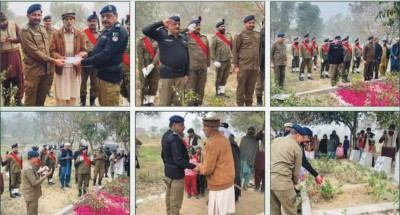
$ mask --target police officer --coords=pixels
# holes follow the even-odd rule
[[[21,182],[21,169],[22,171],[23,163],[22,154],[18,152],[18,144],[16,143],[11,146],[12,150],[12,152],[8,153],[5,160],[7,163],[7,167],[9,171],[10,178],[9,179],[9,185],[10,197],[13,198],[19,197],[21,196],[19,192],[19,190]]]
[[[77,66],[83,66],[94,65],[97,70],[97,86],[99,102],[101,106],[119,106],[120,85],[123,76],[122,67],[123,56],[128,42],[128,36],[127,32],[118,21],[118,16],[116,7],[113,5],[106,5],[100,12],[102,23],[104,29],[97,41],[96,45],[90,53],[88,58],[73,63]]]
[[[44,147],[43,148],[40,152],[40,160],[43,166],[44,164],[45,166],[45,157],[46,157],[48,153],[47,148],[47,144],[46,144],[42,146]]]
[[[263,104],[263,97],[265,78],[265,23],[265,19],[263,19],[262,22],[262,27],[260,33],[261,33],[260,52],[261,52],[260,67],[261,70],[258,76],[256,86],[256,90],[255,88],[257,101],[257,106],[262,106]]]
[[[85,146],[80,144],[78,148],[79,149],[75,151],[73,155],[73,158],[75,161],[82,152],[83,147]],[[75,184],[79,183],[78,182],[78,164],[76,163],[74,163],[75,171]]]
[[[88,79],[90,78],[90,96],[89,100],[90,102],[90,106],[95,106],[95,100],[97,96],[97,69],[92,65],[82,67],[81,79],[82,79],[81,83],[80,92],[80,106],[86,106],[87,84]],[[101,32],[97,29],[99,26],[99,19],[95,10],[87,19],[88,28],[83,31],[87,48],[87,52],[91,52],[96,44],[99,36]]]
[[[318,46],[316,43],[316,39],[314,36],[312,39],[312,46],[313,58],[312,56],[313,63],[313,67],[314,71],[316,71],[318,58],[319,51]]]
[[[287,63],[286,50],[286,44],[284,43],[285,37],[285,33],[281,32],[277,34],[277,41],[272,45],[271,50],[271,65],[274,70],[274,75],[275,83],[281,87],[283,88],[284,84],[285,76],[285,68]]]
[[[245,28],[243,31],[235,35],[234,40],[232,51],[233,55],[234,72],[237,74],[237,80],[238,82],[236,94],[236,102],[238,106],[252,106],[253,99],[253,95],[258,75],[260,71],[260,47],[261,37],[260,33],[253,30],[255,26],[255,19],[254,15],[250,15],[245,17],[243,21]]]
[[[334,43],[331,43],[328,52],[328,59],[330,66],[330,71],[329,69],[331,81],[331,86],[336,86],[338,82],[339,77],[341,73],[339,66],[343,64],[344,56],[344,52],[343,47],[340,43],[341,37],[336,35]]]
[[[188,42],[187,36],[183,34],[180,34],[180,16],[172,16],[167,19],[146,26],[141,30],[146,36],[157,41],[158,43],[160,58],[160,66],[159,68],[160,72],[159,93],[160,99],[159,106],[182,106],[183,100],[184,87],[188,80],[189,71],[188,70],[189,65]],[[164,26],[166,28],[159,28]]]
[[[47,166],[48,168],[53,170],[49,176],[48,179],[48,184],[50,185],[54,185],[53,178],[54,169],[56,168],[57,160],[56,155],[54,153],[54,148],[51,144],[49,147],[49,151],[47,155],[44,160],[43,165],[43,166]]]
[[[198,17],[198,19],[191,20],[188,26],[189,33],[188,31],[187,35],[188,39],[189,59],[189,72],[188,89],[194,91],[192,92],[196,95],[195,98],[188,98],[188,106],[198,106],[202,105],[204,94],[205,87],[207,79],[207,69],[210,65],[209,42],[207,36],[200,34],[201,28],[201,17]]]
[[[342,79],[343,83],[345,83],[349,82],[348,80],[348,76],[350,68],[350,66],[352,58],[352,49],[348,43],[349,36],[348,38],[348,36],[342,40],[342,42],[344,49],[344,62],[342,73]]]
[[[38,201],[42,194],[41,185],[45,179],[49,177],[52,174],[53,170],[51,169],[46,173],[44,177],[39,177],[41,173],[46,169],[42,168],[38,170],[33,167],[38,165],[39,157],[39,153],[36,151],[28,151],[28,165],[23,169],[22,174],[22,184],[23,196],[26,203],[27,211],[28,215],[38,215]]]
[[[105,177],[108,178],[108,173],[110,165],[110,161],[111,160],[107,159],[105,161],[105,170],[104,168]],[[105,153],[106,157],[110,158],[111,154],[112,154],[109,147],[105,147]]]
[[[311,73],[313,51],[309,44],[309,34],[307,33],[304,37],[304,39],[300,45],[300,51],[299,55],[300,57],[300,65],[301,63],[300,71],[299,81],[304,81],[304,71],[306,66],[307,66],[308,78],[310,80],[312,80]]]
[[[300,50],[298,39],[298,37],[295,37],[292,44],[292,73],[299,72],[300,70],[300,56],[299,58]]]
[[[52,16],[48,15],[43,18],[44,28],[45,26],[46,30],[48,35],[50,39],[48,40],[51,41],[53,34],[57,29],[53,27],[52,26]],[[51,78],[51,83],[53,83],[55,70],[55,65],[53,64],[51,64],[51,69],[50,67],[51,72],[50,73],[52,77]],[[51,90],[51,84],[49,88],[49,90],[47,94],[48,97],[53,97],[54,95],[52,91]]]
[[[212,40],[210,50],[210,57],[215,67],[216,73],[216,79],[215,83],[216,91],[216,95],[228,98],[231,98],[225,94],[225,86],[230,73],[231,68],[232,52],[232,40],[233,42],[232,35],[228,32],[226,32],[225,20],[223,18],[221,22],[220,20],[216,25],[217,30],[216,34],[212,36]]]
[[[53,76],[51,68],[52,68],[51,63],[62,68],[65,63],[64,59],[55,59],[50,57],[49,46],[50,48],[50,39],[45,28],[40,25],[42,15],[41,4],[32,4],[27,11],[27,16],[29,20],[29,23],[23,26],[20,33],[20,38],[24,57],[25,83],[25,105],[30,106],[43,106],[45,102],[47,93],[50,89],[52,82],[52,78]]]
[[[382,47],[379,43],[379,39],[378,38],[374,38],[375,57],[374,68],[375,75],[375,79],[378,79],[379,77],[379,67],[381,63],[383,51]]]
[[[368,43],[364,46],[363,51],[362,58],[363,56],[364,70],[364,81],[368,81],[372,79],[373,75],[374,64],[375,60],[375,49],[373,43],[373,36],[369,36],[371,37],[368,37]]]
[[[329,38],[328,38],[324,40],[324,44],[322,45],[320,49],[321,67],[321,77],[319,78],[329,78],[328,72],[329,70],[328,49],[329,51]]]
[[[352,73],[354,73],[355,68],[356,70],[357,71],[355,72],[360,73],[360,69],[359,68],[361,60],[362,54],[362,48],[359,44],[359,38],[358,38],[354,41],[355,43],[353,47],[353,54],[354,52],[353,62]]]
[[[108,160],[109,160],[107,156],[103,150],[103,146],[100,146],[97,152],[95,152],[93,156],[94,156],[95,167],[94,172],[93,186],[94,186],[96,185],[97,175],[99,179],[98,184],[98,185],[102,185],[101,182],[104,175],[105,165],[105,161]]]
[[[128,14],[125,21],[125,27],[127,31],[128,35],[128,41],[123,57],[123,78],[120,88],[121,86],[120,94],[130,102],[130,35],[130,15]]]
[[[77,172],[78,170],[78,196],[79,198],[82,194],[86,194],[87,190],[89,186],[90,175],[91,171],[91,167],[94,163],[94,161],[93,161],[88,153],[88,146],[83,146],[82,149],[82,153],[76,158],[75,163],[78,167]]]
[[[165,177],[164,181],[166,185],[167,189],[166,194],[166,214],[178,215],[182,204],[184,192],[184,179],[185,175],[184,170],[189,169],[197,170],[196,165],[189,163],[189,158],[187,150],[180,135],[182,135],[185,128],[184,123],[184,118],[180,116],[174,115],[169,120],[169,125],[170,129],[163,135],[162,140],[162,153],[161,155],[163,160],[164,166]]]

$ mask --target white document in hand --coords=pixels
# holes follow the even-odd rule
[[[66,57],[65,62],[65,63],[70,64],[72,64],[82,59],[79,57]]]

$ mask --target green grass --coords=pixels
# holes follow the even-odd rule
[[[142,146],[139,150],[139,155],[138,160],[139,158],[140,169],[136,169],[136,178],[137,182],[141,182],[154,183],[159,182],[164,176],[164,171],[163,164],[161,156],[161,147],[160,145],[156,146],[152,145],[153,146]]]

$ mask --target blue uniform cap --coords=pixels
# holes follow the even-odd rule
[[[221,21],[216,24],[216,28],[220,27],[220,26],[225,24],[225,20],[223,18],[222,21]]]
[[[314,136],[313,135],[313,132],[311,131],[312,130],[307,127],[303,127],[304,131],[305,129],[306,134],[304,134],[310,137]]]
[[[358,43],[359,42],[359,38],[358,38],[353,42]]]
[[[338,35],[333,39],[339,39],[340,40],[341,39],[340,35]]]
[[[29,151],[28,154],[29,159],[30,158],[35,157],[39,157],[39,153],[36,151]]]
[[[97,17],[96,11],[92,11],[94,12],[89,16],[88,15],[87,21],[89,21],[93,19],[95,19],[99,20],[98,15]]]
[[[329,42],[329,38],[327,38],[323,41],[325,42]]]
[[[169,121],[172,123],[180,123],[184,122],[184,118],[180,116],[176,115],[175,115],[171,117],[170,117]]]
[[[180,17],[178,16],[173,16],[169,17],[169,19],[174,20],[176,22],[180,22]]]
[[[304,38],[308,38],[309,37],[309,33],[308,32],[305,36],[304,34]]]
[[[38,151],[39,149],[39,147],[37,146],[33,146],[32,149],[34,151]]]
[[[41,8],[42,10],[42,6],[39,4],[34,4],[30,6],[27,11],[27,14],[31,14],[33,12],[38,10],[42,11]]]
[[[245,17],[243,21],[245,23],[249,22],[250,21],[255,19],[255,16],[253,15],[249,15]]]
[[[373,36],[369,36],[368,39],[368,40],[372,40],[373,38]]]
[[[107,13],[117,13],[117,10],[115,6],[113,5],[108,5],[104,7],[103,8],[100,12],[100,14]]]
[[[282,38],[280,37],[285,37],[285,34],[283,32],[279,32],[277,35],[277,37]]]
[[[11,145],[11,148],[15,148],[18,147],[18,143],[15,143]]]
[[[199,19],[195,19],[191,21],[190,21],[189,25],[194,23],[195,24],[200,24],[202,19],[200,15],[198,18]]]
[[[305,132],[304,128],[297,124],[295,124],[291,127],[298,132],[299,133],[301,134],[299,135],[306,135],[306,130]]]
[[[45,20],[51,19],[53,18],[49,15],[46,16],[42,19]]]

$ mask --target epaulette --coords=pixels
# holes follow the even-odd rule
[[[122,27],[120,23],[119,22],[115,24],[115,28],[119,30],[120,28],[121,30],[121,26]]]
[[[23,31],[27,31],[29,29],[29,25],[27,24],[26,24],[22,26],[21,29]]]

